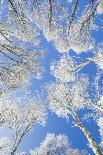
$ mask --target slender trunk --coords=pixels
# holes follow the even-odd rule
[[[51,27],[52,22],[51,24],[52,21],[52,0],[49,0],[50,9],[50,13],[49,17],[50,15],[49,19],[50,29]]]
[[[73,116],[73,117],[77,126],[81,129],[88,141],[91,148],[95,155],[103,155],[103,154],[98,146],[95,141],[92,137],[88,130],[84,127],[76,113],[74,111]]]
[[[14,147],[13,152],[12,150],[11,155],[15,155],[15,153],[22,139],[24,135],[24,133],[20,138],[16,145]]]

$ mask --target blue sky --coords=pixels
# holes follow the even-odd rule
[[[64,134],[66,134],[67,135],[72,147],[75,148],[79,148],[77,149],[83,150],[83,149],[87,150],[90,155],[94,155],[94,154],[90,148],[89,148],[87,140],[84,136],[82,132],[78,127],[73,127],[73,120],[71,116],[68,118],[70,118],[68,123],[65,119],[57,117],[57,115],[48,111],[48,116],[47,125],[44,127],[38,126],[34,127],[34,130],[29,134],[25,136],[19,148],[22,152],[23,151],[29,152],[29,150],[35,148],[35,147],[40,145],[40,143],[45,137],[47,133]],[[55,78],[51,75],[50,70],[50,64],[53,59],[58,60],[62,54],[58,53],[58,51],[53,47],[52,43],[48,43],[42,36],[42,44],[44,48],[46,53],[44,58],[43,63],[45,70],[44,74],[41,80],[38,80],[32,79],[30,87],[32,94],[35,90],[35,89],[39,90],[45,83],[46,82],[50,82],[55,80]],[[88,129],[96,141],[97,141],[98,144],[100,140],[98,129],[98,125],[97,127],[96,123],[92,120],[91,119],[89,123],[85,121],[84,123],[86,128]],[[93,62],[82,69],[81,73],[87,73],[90,78],[92,78],[94,74],[95,76],[96,70],[96,66]],[[102,41],[102,37],[101,32],[95,34],[95,39],[96,37],[97,41]],[[82,53],[81,55],[85,60],[85,57],[88,57],[92,55],[90,52],[86,52],[88,53]],[[79,116],[83,116],[83,115],[85,112],[85,110],[83,110],[79,112]],[[72,51],[71,51],[71,55],[77,55]]]
[[[68,123],[65,119],[57,117],[58,116],[54,114],[49,111],[48,110],[48,114],[47,125],[44,127],[38,125],[33,127],[34,130],[25,136],[22,141],[19,147],[19,150],[22,151],[27,152],[28,155],[30,149],[34,149],[37,146],[39,146],[40,142],[43,140],[47,133],[49,133],[62,134],[62,133],[67,135],[72,147],[75,148],[79,148],[77,149],[83,150],[83,149],[87,150],[90,155],[94,155],[91,149],[90,150],[87,144],[88,143],[86,139],[83,134],[78,127],[73,127],[73,120],[71,116],[68,118],[70,118]],[[41,80],[31,79],[30,89],[32,93],[33,94],[35,90],[39,90],[45,83],[45,82],[49,82],[55,80],[55,78],[51,75],[50,70],[50,64],[53,59],[58,60],[62,54],[58,53],[58,51],[53,47],[52,43],[48,43],[44,38],[45,37],[41,36],[42,46],[45,50],[45,55],[43,60],[43,64],[45,71]],[[96,124],[92,119],[89,123],[85,121],[85,126],[90,132],[96,141],[99,143],[100,137],[99,139],[99,135],[98,128]],[[88,65],[80,72],[87,73],[90,78],[92,78],[95,74],[97,69],[95,64],[93,63],[92,63]],[[103,40],[103,31],[101,30],[93,33],[94,38],[95,36],[96,42],[102,42]],[[85,53],[87,54],[82,53],[81,56],[85,58],[91,56],[91,53],[89,52]],[[86,110],[79,112],[79,116],[82,116],[85,111]],[[71,55],[77,55],[72,51],[71,51]],[[3,131],[3,135],[7,135],[6,131]],[[81,7],[85,4],[83,3],[82,2]]]

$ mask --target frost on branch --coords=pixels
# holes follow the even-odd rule
[[[3,44],[8,44],[9,43],[9,39],[12,39],[10,38],[14,36],[13,30],[13,26],[9,24],[11,23],[7,22],[2,22],[4,21],[0,22],[0,45]],[[15,31],[16,33],[16,30]]]
[[[8,128],[11,134],[12,138],[12,145],[11,152],[14,153],[15,153],[18,148],[19,145],[23,137],[31,130],[33,126],[38,124],[43,125],[45,125],[46,121],[46,111],[44,105],[43,105],[41,100],[37,97],[31,98],[33,97],[28,97],[28,94],[25,99],[22,100],[21,97],[12,98],[14,97],[12,96],[8,96],[8,97],[4,95],[1,99],[0,97],[0,115],[3,121],[3,125]],[[23,103],[21,102],[24,101]]]
[[[20,118],[20,110],[16,103],[15,102],[11,102],[11,101],[6,99],[5,101],[5,98],[1,98],[3,99],[0,99],[0,113],[1,117],[3,120],[4,121],[3,124],[6,125],[9,123],[11,125],[13,126],[11,127],[15,126],[16,117]]]
[[[27,125],[28,129],[30,129],[31,128],[33,124],[38,123],[42,125],[46,124],[45,123],[45,118],[46,114],[45,109],[41,102],[38,98],[34,97],[35,98],[30,98],[21,100],[20,97],[15,99],[17,100],[15,101],[14,102],[14,98],[10,100],[10,96],[9,98],[5,98],[5,95],[4,97],[0,99],[0,113],[3,118],[7,124],[8,122],[12,129],[13,128],[14,128],[18,130],[17,128],[19,125],[22,131]],[[19,105],[23,101],[24,101],[25,105]],[[19,124],[16,123],[18,122]]]
[[[103,94],[101,97],[100,95],[100,99],[97,103],[98,107],[99,110],[100,108],[103,113]]]
[[[61,60],[56,62],[54,61],[51,65],[51,71],[52,73],[55,77],[63,82],[65,82],[74,81],[76,77],[75,76],[75,71],[76,65],[74,60],[69,56],[64,56],[60,59]]]
[[[71,17],[72,19],[69,25],[68,31],[69,35],[68,38],[70,46],[71,49],[78,53],[85,52],[92,50],[94,47],[95,41],[93,37],[92,36],[91,32],[94,28],[94,23],[93,19],[94,15],[95,12],[91,13],[92,12],[91,9],[91,4],[87,4],[89,5],[85,6],[85,8],[81,13],[80,11],[80,16],[78,15],[79,17],[76,16],[76,10],[74,10],[74,15],[73,13]],[[79,5],[78,7],[78,2],[77,4],[77,8],[78,10]],[[76,17],[78,18],[76,20],[75,16]],[[91,15],[92,13],[93,15]],[[82,16],[81,14],[82,13]]]
[[[100,145],[103,150],[103,117],[101,117],[97,120],[99,121],[97,122],[99,127],[100,137],[101,135],[101,140]]]
[[[8,155],[10,152],[10,140],[6,137],[2,137],[4,138],[0,138],[0,155]]]
[[[47,1],[45,0],[39,3],[38,4],[38,8],[35,8],[34,11],[29,14],[26,15],[29,16],[32,21],[34,20],[35,24],[43,31],[43,34],[46,39],[48,42],[52,42],[55,47],[58,51],[62,53],[67,52],[69,51],[70,47],[69,48],[69,43],[67,37],[68,35],[66,33],[66,26],[63,24],[66,23],[68,18],[67,19],[68,10],[67,6],[60,1],[56,0],[51,2],[53,3],[50,5],[49,1]],[[51,11],[52,8],[52,13]]]
[[[41,59],[43,55],[43,53],[41,47],[39,47],[38,37],[39,33],[39,31],[34,24],[30,22],[30,20],[23,15],[23,10],[27,9],[28,10],[26,5],[25,2],[21,1],[8,1],[8,6],[9,12],[7,16],[7,20],[6,21],[0,20],[0,79],[4,84],[6,86],[10,88],[15,88],[23,84],[27,83],[32,76],[32,74],[34,78],[40,79],[43,72],[43,69],[41,63]],[[30,47],[32,44],[32,48]]]
[[[69,34],[69,38],[68,38],[70,46],[71,49],[78,53],[85,52],[89,50],[92,50],[94,46],[94,41],[90,33],[90,29],[89,31],[88,26],[87,24],[83,26],[83,27],[82,29],[82,24],[78,22],[79,23],[74,23],[71,27]]]
[[[81,77],[80,80],[78,80],[73,83],[65,83],[59,82],[53,83],[49,85],[48,86],[48,95],[49,105],[50,109],[54,112],[59,116],[66,117],[68,117],[68,113],[69,115],[72,111],[77,110],[84,108],[87,102],[88,95],[87,91],[88,83],[88,79],[85,77]]]
[[[99,50],[94,58],[94,62],[102,69],[103,69],[103,49],[102,48],[100,49]]]
[[[57,23],[56,24],[54,20],[53,23],[53,24],[51,28],[49,26],[44,28],[43,33],[45,37],[47,40],[47,41],[51,41],[56,49],[59,51],[57,52],[63,53],[68,52],[70,49],[69,45],[69,41],[68,41],[66,32],[64,32],[62,27],[60,27]]]
[[[64,135],[58,135],[56,136],[55,134],[51,134],[49,133],[41,144],[40,147],[30,151],[30,155],[70,155],[68,154],[75,155],[84,155],[81,153],[76,149],[72,149],[69,143],[68,142],[68,138]]]
[[[43,68],[41,63],[42,55],[43,57],[43,52],[38,49],[38,51],[34,50],[33,51],[29,51],[25,49],[22,47],[8,46],[3,46],[2,44],[1,49],[3,53],[1,53],[1,64],[4,64],[0,66],[0,70],[1,76],[0,74],[0,79],[7,87],[11,88],[15,88],[28,82],[31,77],[39,79],[41,78],[43,72]],[[11,51],[13,51],[12,53],[12,57],[11,55]],[[6,58],[6,63],[5,61]]]
[[[97,9],[97,14],[103,14],[103,1],[101,0],[101,1],[98,6]]]
[[[13,36],[20,40],[21,41],[25,42],[29,42],[33,44],[33,45],[37,45],[39,44],[38,40],[39,41],[37,37],[38,35],[38,31],[35,26],[30,20],[29,17],[26,16],[25,11],[29,13],[29,9],[28,6],[27,6],[25,1],[8,1],[9,12],[9,16],[8,19],[12,26],[13,34]]]

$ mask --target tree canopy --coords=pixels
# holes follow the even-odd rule
[[[25,152],[19,153],[18,149],[23,138],[32,130],[34,126],[39,124],[45,126],[48,122],[47,115],[49,118],[49,111],[55,113],[58,117],[62,117],[67,123],[72,116],[74,127],[78,127],[87,140],[87,143],[95,155],[102,155],[103,147],[103,38],[101,38],[103,31],[103,0],[90,0],[86,1],[78,0],[1,0],[0,3],[0,128],[4,128],[9,132],[9,136],[0,138],[0,155],[22,155],[26,154]],[[28,153],[31,155],[70,155],[68,154],[77,155],[88,154],[84,147],[84,150],[75,149],[70,145],[66,136],[61,134],[57,135],[55,134],[47,134],[47,136],[39,147],[35,148]],[[89,131],[89,124],[87,128],[85,123],[92,119],[95,122],[100,140],[99,143],[93,136],[92,132]],[[55,52],[54,57],[46,59],[49,45]],[[36,78],[35,83],[39,80],[41,89],[37,90],[32,86],[33,82],[31,81]],[[48,79],[45,78],[45,74],[48,74]],[[83,112],[83,116],[79,115]],[[50,51],[53,56],[53,51]]]

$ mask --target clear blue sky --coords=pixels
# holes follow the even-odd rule
[[[73,126],[72,121],[73,123],[73,120],[70,115],[70,120],[68,123],[65,119],[59,118],[53,113],[53,115],[49,110],[48,112],[48,116],[47,125],[44,127],[38,126],[34,127],[34,130],[30,133],[25,136],[22,141],[19,148],[20,151],[23,151],[28,153],[30,149],[34,149],[35,146],[39,146],[40,143],[44,138],[48,132],[50,133],[61,134],[63,133],[67,135],[70,142],[73,148],[77,148],[82,150],[85,149],[91,154],[89,155],[94,155],[87,145],[88,142],[87,141],[83,134],[78,127],[71,127]],[[58,53],[57,49],[56,51],[55,49],[51,43],[49,43],[41,36],[42,41],[42,45],[45,50],[45,56],[43,61],[43,65],[45,69],[44,75],[43,76],[41,80],[38,80],[32,79],[31,83],[30,88],[33,94],[35,90],[39,90],[42,85],[44,85],[45,82],[49,82],[55,80],[53,76],[50,73],[50,64],[52,60],[53,59],[58,60],[62,54]],[[92,120],[91,120],[89,125],[89,123],[85,121],[85,125],[87,128],[92,134],[92,135],[97,142],[99,142],[100,139],[99,138],[98,128],[94,121]],[[94,75],[95,75],[96,69],[96,65],[93,63],[84,68],[81,72],[86,73],[91,77]],[[98,32],[93,33],[93,35],[96,39],[97,43],[99,40],[100,42],[103,41],[103,31],[101,30]],[[91,55],[90,53],[85,53],[87,54],[81,54],[81,56],[85,57]],[[86,110],[79,112],[79,116],[81,116],[85,111]],[[76,54],[72,51],[71,50],[71,54],[75,55]],[[81,5],[82,8],[83,4],[83,2]],[[6,132],[3,133],[6,134]]]

